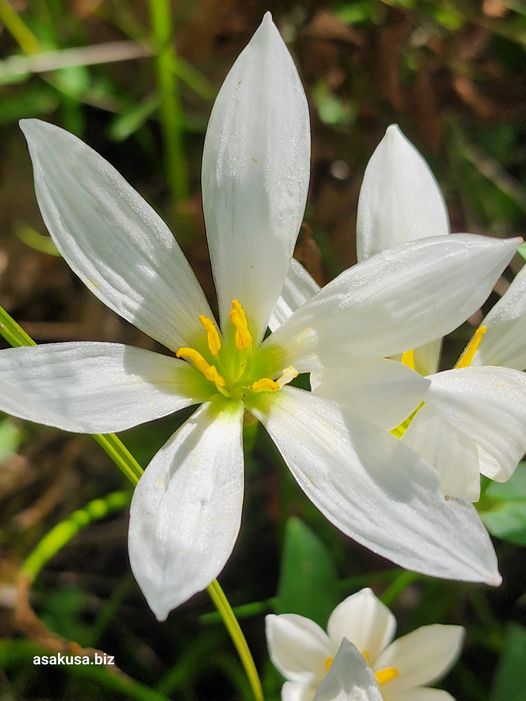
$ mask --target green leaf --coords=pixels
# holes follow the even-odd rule
[[[495,676],[492,692],[490,697],[491,701],[523,701],[526,684],[526,629],[520,626],[511,624],[507,631],[503,653],[500,659]]]
[[[520,255],[526,260],[526,242],[519,246],[517,250]]]
[[[293,517],[287,521],[276,605],[276,613],[296,613],[309,618],[324,626],[331,612],[339,601],[336,569],[331,554],[323,543],[300,519]]]
[[[505,483],[492,483],[487,489],[484,495],[482,509],[480,514],[484,523],[492,535],[515,544],[526,545],[526,463],[520,463],[511,479]]]
[[[21,443],[22,437],[22,429],[10,418],[5,418],[0,421],[0,461],[16,453]]]

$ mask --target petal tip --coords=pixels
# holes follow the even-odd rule
[[[398,138],[403,137],[403,133],[398,125],[399,124],[390,124],[387,128],[385,133],[385,137],[386,137],[393,140]]]

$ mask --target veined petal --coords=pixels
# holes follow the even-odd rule
[[[431,382],[399,362],[385,359],[376,359],[342,367],[324,369],[311,373],[311,387],[315,393],[332,401],[387,429],[391,429],[397,426],[415,410],[424,397]]]
[[[498,301],[485,318],[483,322],[487,330],[474,358],[472,365],[492,365],[505,366],[519,370],[526,370],[526,265],[517,275],[503,297]]]
[[[243,497],[242,404],[213,402],[202,405],[158,452],[146,469],[135,490],[131,506],[129,536],[129,553],[132,570],[151,608],[159,620],[164,620],[170,611],[207,586],[222,570],[231,553],[239,531]]]
[[[310,128],[306,98],[293,61],[268,12],[257,31],[230,71],[215,102],[206,134],[202,172],[203,204],[212,265],[222,325],[227,321],[232,298],[240,300],[246,311],[256,341],[262,337],[288,271],[294,245],[302,220],[308,187],[310,162]]]
[[[366,653],[369,660],[373,664],[380,653],[393,639],[396,628],[396,620],[391,612],[374,594],[371,589],[366,588],[347,598],[335,608],[329,619],[328,626],[328,632],[332,641],[337,644],[345,638],[353,643],[362,653]]]
[[[526,375],[522,372],[508,368],[489,367],[458,368],[431,376],[431,386],[428,396],[428,401],[435,411],[473,440],[499,464],[500,469],[491,476],[498,481],[507,481],[526,450]]]
[[[417,687],[430,684],[444,676],[454,663],[460,654],[464,636],[464,628],[460,626],[444,625],[435,624],[422,627],[394,641],[380,656],[373,665],[373,669],[377,670],[387,667],[395,667],[399,672],[399,676],[385,686],[389,694],[394,694],[399,690],[407,690]]]
[[[368,358],[389,356],[420,346],[453,330],[478,308],[489,294],[496,280],[515,252],[519,239],[500,240],[469,234],[457,234],[418,240],[383,252],[345,271],[299,309],[265,341],[266,347],[278,346],[286,351],[285,363],[294,365],[300,372],[324,367],[333,367]]]
[[[153,338],[173,350],[189,345],[196,333],[203,333],[198,321],[198,314],[211,315],[207,301],[189,265],[170,231],[158,215],[109,163],[75,136],[54,125],[34,119],[20,121],[20,125],[27,139],[34,170],[35,189],[42,216],[57,247],[68,264],[94,294],[109,307]]]
[[[417,412],[401,439],[425,460],[436,469],[440,476],[440,486],[443,494],[474,502],[478,501],[480,494],[480,472],[478,451],[476,442],[435,411],[427,401],[424,406]]]
[[[274,665],[289,681],[300,682],[305,685],[316,684],[325,676],[327,670],[325,664],[326,660],[334,654],[334,648],[325,632],[314,621],[296,614],[266,615],[266,635],[270,656]]]
[[[404,444],[382,429],[322,398],[292,387],[286,387],[271,396],[259,395],[251,411],[262,421],[302,489],[327,518],[343,532],[377,553],[408,569],[439,577],[472,581],[483,581],[496,585],[500,583],[495,554],[489,537],[472,506],[455,500],[446,500],[440,493],[437,473]]]
[[[168,414],[206,399],[210,392],[198,374],[187,363],[150,351],[114,343],[74,342],[7,349],[0,352],[0,410],[20,418],[60,428],[64,430],[85,433],[105,433],[123,430]]]
[[[329,671],[319,688],[313,701],[382,701],[383,697],[372,671],[354,645],[347,640],[343,640]]]
[[[296,309],[300,307],[320,290],[320,286],[315,281],[303,266],[293,258],[279,298],[276,303],[271,317],[269,321],[269,327],[271,331],[274,331],[290,317]]]
[[[390,125],[384,137],[374,152],[367,166],[360,192],[357,216],[357,253],[359,262],[384,250],[413,240],[449,233],[449,220],[442,193],[426,161],[396,125]]]

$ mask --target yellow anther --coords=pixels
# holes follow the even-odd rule
[[[333,661],[333,657],[331,656],[327,656],[324,662],[325,671],[327,672],[331,669]]]
[[[190,362],[204,375],[207,380],[215,383],[218,388],[225,386],[225,379],[217,372],[217,368],[213,365],[210,365],[197,350],[187,347],[181,347],[176,352],[176,357],[181,358]]]
[[[215,383],[217,387],[225,387],[225,379],[218,373],[217,368],[213,365],[209,365],[204,374],[206,379],[210,381]]]
[[[413,370],[416,370],[415,361],[414,349],[410,349],[403,352],[400,360],[402,364],[406,365],[408,367]]]
[[[362,653],[362,655],[367,663],[370,664],[370,653],[368,650],[364,650]]]
[[[398,439],[401,439],[410,425],[416,415],[424,405],[424,402],[421,402],[418,406],[403,422],[389,432]],[[363,653],[365,657],[365,653]]]
[[[208,347],[211,353],[214,358],[218,354],[221,348],[221,341],[220,336],[214,321],[203,315],[199,315],[199,320],[201,324],[207,333],[207,337]]]
[[[483,325],[477,329],[454,367],[459,368],[465,368],[470,366],[477,350],[482,340],[483,335],[487,332],[487,327]]]
[[[238,300],[234,299],[232,302],[232,307],[230,313],[230,319],[236,330],[235,337],[235,344],[237,349],[250,349],[252,346],[252,337],[248,327],[248,322],[243,308]]]
[[[395,667],[386,667],[386,668],[379,670],[375,672],[375,677],[377,681],[380,686],[392,681],[399,676],[399,670]]]
[[[275,381],[269,378],[261,378],[252,384],[251,389],[254,393],[269,392],[277,392],[280,388],[279,384]]]
[[[293,366],[289,366],[283,370],[281,375],[276,381],[276,382],[280,389],[287,384],[288,384],[298,376],[298,372]]]

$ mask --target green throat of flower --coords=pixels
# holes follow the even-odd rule
[[[176,356],[187,361],[224,397],[244,400],[252,395],[277,392],[299,375],[293,366],[285,367],[277,376],[271,369],[276,367],[276,351],[272,350],[272,355],[259,347],[255,347],[244,308],[238,300],[232,300],[228,323],[224,335],[220,332],[213,320],[203,315],[198,316],[206,337],[206,345],[199,342],[200,351],[193,347],[180,347],[176,352]]]

